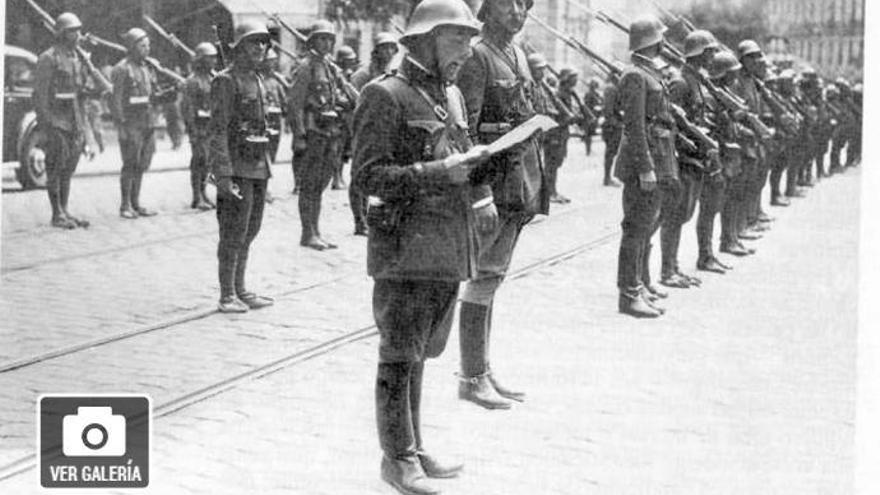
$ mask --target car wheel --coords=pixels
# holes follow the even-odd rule
[[[48,139],[47,134],[34,124],[24,133],[19,160],[19,166],[16,170],[16,176],[18,181],[24,189],[42,188],[46,186],[47,179],[46,172],[45,153],[44,149]]]

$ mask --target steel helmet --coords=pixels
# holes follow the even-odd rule
[[[763,54],[762,50],[756,41],[749,39],[744,40],[738,44],[737,48],[740,59],[752,54]]]
[[[477,19],[481,22],[486,22],[488,15],[488,7],[492,0],[484,0],[477,14]],[[530,10],[534,4],[534,0],[526,0],[526,10]]]
[[[578,71],[576,69],[567,66],[562,68],[559,72],[559,75],[558,75],[560,83],[565,83],[573,81],[577,79],[579,75]]]
[[[850,84],[848,80],[842,77],[838,77],[835,81],[835,85],[837,85],[839,89],[850,89]]]
[[[357,55],[351,47],[347,45],[343,45],[337,50],[336,55],[336,60],[357,60]]]
[[[336,32],[334,24],[327,20],[322,19],[317,21],[312,25],[311,30],[306,41],[311,42],[315,37],[323,35],[333,37],[335,40]]]
[[[218,54],[216,47],[211,43],[207,42],[203,42],[196,45],[194,50],[196,55],[196,59],[200,59],[205,57],[214,56]]]
[[[472,31],[475,36],[480,30],[479,24],[475,18],[469,6],[462,0],[423,0],[414,9],[409,19],[404,33],[400,40],[404,45],[414,37],[431,33],[434,29],[440,26],[456,26],[466,28]]]
[[[397,45],[397,39],[395,35],[391,33],[387,32],[380,32],[375,35],[374,41],[374,47],[376,47],[387,44]]]
[[[738,70],[742,68],[741,64],[733,54],[721,51],[715,54],[710,64],[709,72],[711,78],[716,79],[720,78],[729,73]]]
[[[264,23],[254,20],[244,20],[235,27],[234,32],[232,47],[234,49],[238,47],[243,40],[256,37],[268,44],[270,40],[270,35],[266,26]]]
[[[149,36],[143,29],[135,27],[136,28],[132,28],[123,34],[122,38],[127,47],[130,49],[139,41]]]
[[[805,66],[801,71],[801,75],[803,79],[808,80],[818,80],[818,74],[816,70],[811,66]]]
[[[836,86],[830,85],[826,88],[826,98],[832,99],[836,98],[840,96],[840,92],[838,88]]]
[[[79,18],[75,14],[68,12],[64,12],[57,17],[55,21],[55,27],[58,32],[65,30],[78,29],[82,28],[82,24]]]
[[[862,83],[858,83],[853,86],[852,91],[857,95],[862,95],[863,93],[863,85]]]
[[[527,56],[527,61],[529,65],[530,69],[535,70],[546,67],[548,65],[545,57],[541,53],[537,52],[533,52]]]
[[[631,23],[629,37],[629,47],[630,51],[637,51],[657,44],[663,42],[663,34],[666,29],[656,18],[642,18]]]
[[[709,31],[703,30],[695,30],[686,35],[684,42],[684,57],[694,57],[703,54],[706,50],[719,47],[714,37]]]
[[[783,81],[787,80],[789,81],[793,80],[795,76],[795,72],[793,70],[789,69],[785,69],[781,71],[780,71],[778,75],[778,80]]]

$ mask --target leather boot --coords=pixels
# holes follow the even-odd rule
[[[157,212],[146,208],[141,205],[139,201],[142,181],[143,179],[143,173],[137,173],[132,180],[131,193],[131,204],[134,211],[141,217],[148,217],[155,216]]]
[[[625,314],[639,318],[656,318],[662,314],[653,307],[648,304],[638,293],[631,294],[622,291],[619,296],[619,312]]]
[[[315,234],[322,243],[327,246],[327,249],[334,249],[339,248],[337,244],[328,241],[322,237],[319,224],[320,220],[321,205],[322,199],[321,194],[313,198],[312,207],[312,223]]]
[[[132,209],[131,196],[133,180],[128,174],[124,173],[122,174],[120,180],[121,201],[120,212],[120,217],[128,219],[134,219],[138,218],[138,214]]]
[[[730,240],[728,240],[721,243],[719,250],[722,252],[741,257],[746,256],[750,254],[746,249],[737,242]]]
[[[696,266],[698,270],[712,272],[720,274],[725,274],[726,270],[722,266],[713,256],[704,256],[699,259]]]
[[[403,494],[430,495],[440,492],[429,485],[423,468],[417,456],[410,400],[411,373],[415,363],[402,363],[379,363],[378,367],[375,392],[377,427],[381,447],[384,453],[381,464],[381,478]]]
[[[416,453],[417,457],[426,475],[430,478],[455,478],[463,469],[463,464],[444,464],[436,458],[426,453],[423,447],[421,432],[420,411],[422,380],[424,369],[424,361],[414,363],[410,374],[409,391],[410,406]]]
[[[52,211],[51,226],[66,229],[74,229],[77,227],[76,223],[69,219],[64,213],[61,208],[60,201],[60,196],[58,192],[53,190],[49,190],[47,191]]]
[[[238,252],[235,268],[235,292],[238,299],[246,305],[250,309],[259,309],[274,305],[274,299],[259,295],[246,289],[245,280],[245,276],[249,251],[246,248]]]
[[[461,303],[460,316],[460,333],[461,371],[458,395],[460,399],[467,400],[488,409],[508,409],[512,404],[500,396],[488,378],[489,373],[487,359],[488,335],[486,329],[488,322],[489,307],[465,301]]]
[[[302,231],[300,244],[302,246],[321,251],[328,249],[328,246],[322,242],[315,232],[315,226],[313,223],[313,214],[314,204],[309,194],[300,192],[298,200],[299,211]]]
[[[658,299],[664,299],[668,297],[668,293],[662,290],[653,283],[645,284],[645,289]]]
[[[771,206],[786,207],[790,206],[790,201],[782,195],[772,197],[770,202]]]
[[[524,402],[526,397],[524,392],[515,391],[508,388],[501,384],[497,377],[487,364],[488,372],[488,378],[490,383],[497,393],[503,398],[519,402]]]
[[[665,308],[664,308],[658,304],[659,297],[653,294],[647,287],[643,285],[640,289],[640,294],[642,298],[647,304],[658,312],[662,315],[665,314]]]

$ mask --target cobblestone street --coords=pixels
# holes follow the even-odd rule
[[[776,220],[751,258],[722,258],[736,268],[725,276],[701,273],[703,288],[674,291],[664,303],[668,314],[651,322],[619,315],[615,283],[620,215],[620,189],[601,187],[601,143],[587,160],[581,142],[571,141],[569,160],[560,172],[560,191],[574,200],[526,228],[514,260],[514,275],[502,286],[496,306],[492,366],[508,382],[529,392],[528,401],[508,411],[488,411],[457,399],[458,339],[454,331],[444,355],[427,365],[423,419],[427,448],[467,464],[461,478],[437,483],[448,494],[835,494],[853,491],[860,171],[853,169],[822,182],[789,208],[765,208]],[[321,254],[298,246],[300,229],[289,164],[278,164],[269,187],[275,197],[253,249],[249,286],[277,297],[274,307],[237,316],[216,314],[216,220],[213,214],[188,211],[188,171],[151,172],[145,184],[145,202],[161,211],[158,217],[128,221],[118,218],[118,184],[113,174],[75,178],[71,209],[92,219],[92,229],[63,232],[49,228],[45,191],[4,192],[0,307],[5,323],[0,331],[0,477],[24,470],[0,482],[0,494],[40,493],[34,469],[34,407],[38,394],[54,392],[122,392],[151,394],[155,411],[150,489],[129,493],[394,494],[380,479],[373,399],[377,339],[372,332],[371,281],[365,274],[365,239],[353,236],[346,191],[326,191],[322,230],[341,247]],[[684,271],[695,274],[696,240],[693,221],[686,226],[680,256]],[[173,161],[186,164],[187,146]],[[654,272],[659,271],[659,249],[655,249]]]

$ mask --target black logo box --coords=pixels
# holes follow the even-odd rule
[[[149,482],[149,460],[150,448],[151,404],[148,396],[107,395],[101,396],[44,395],[38,401],[39,436],[38,441],[40,467],[40,483],[45,488],[133,488],[146,487]],[[65,416],[77,415],[79,407],[111,407],[113,415],[122,415],[126,421],[126,444],[125,455],[118,457],[100,456],[68,457],[63,454],[63,421]],[[91,473],[114,466],[126,466],[130,473],[136,465],[140,480],[108,481],[96,480],[86,481],[78,476],[76,481],[53,481],[51,468],[60,466],[73,467],[80,474],[87,465]]]

